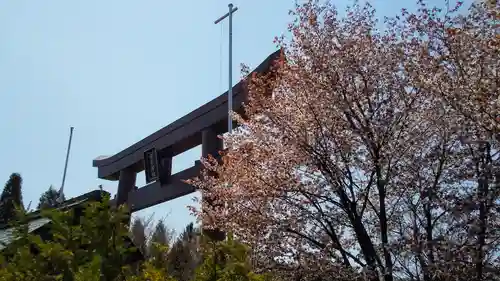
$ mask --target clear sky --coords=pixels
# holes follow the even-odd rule
[[[99,155],[111,155],[127,147],[216,97],[227,89],[227,20],[220,26],[213,25],[213,21],[227,12],[227,0],[182,1],[162,0],[88,0],[84,1],[50,0],[0,0],[0,166],[0,182],[6,181],[11,173],[20,172],[24,180],[23,191],[25,206],[32,200],[32,207],[36,207],[40,195],[51,185],[60,187],[70,126],[75,127],[65,189],[66,198],[70,198],[95,189],[101,184],[111,194],[115,195],[117,183],[97,179],[97,170],[92,167],[92,160]],[[273,37],[284,32],[289,21],[288,10],[293,7],[294,0],[233,0],[239,9],[234,16],[233,39],[233,82],[239,80],[239,64],[243,62],[253,67],[257,65],[274,50]],[[192,202],[193,194],[138,212],[140,216],[167,217],[167,224],[180,231],[192,218],[185,207]],[[414,7],[414,0],[375,0],[374,4],[380,15],[392,15],[404,7]],[[192,166],[202,153],[198,147],[174,159],[174,172]],[[138,187],[144,184],[144,173],[138,175]],[[343,0],[334,2],[341,8],[350,1]]]

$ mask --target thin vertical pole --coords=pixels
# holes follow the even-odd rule
[[[233,4],[231,3],[227,5],[229,9],[228,13],[216,20],[214,23],[217,24],[221,21],[227,17],[229,17],[229,57],[228,62],[229,60],[228,81],[228,133],[232,133],[232,117],[231,119],[232,111],[233,96],[232,87],[232,14],[238,10],[238,8],[237,7],[233,8]]]
[[[228,73],[228,126],[228,133],[231,134],[232,132],[232,108],[233,104],[232,99],[233,101],[232,86],[232,23],[233,5],[231,2],[229,5],[228,3],[229,13],[229,49],[229,55],[228,62],[229,60]]]
[[[70,135],[68,144],[66,157],[64,169],[62,181],[61,187],[59,191],[59,192],[60,197],[64,189],[64,187],[66,176],[70,151],[71,148],[72,138],[74,127],[70,127]]]

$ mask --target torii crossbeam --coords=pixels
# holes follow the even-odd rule
[[[227,112],[228,104],[228,96],[226,92],[188,114],[150,135],[138,142],[112,156],[93,159],[93,167],[98,168],[98,177],[105,180],[119,181],[117,194],[114,200],[117,205],[127,204],[131,213],[189,194],[196,191],[194,187],[183,182],[198,175],[202,164],[197,160],[193,167],[184,170],[175,174],[171,174],[173,157],[201,144],[202,148],[202,156],[206,157],[209,153],[215,157],[223,147],[222,142],[217,136],[227,131],[228,116]],[[247,97],[242,80],[232,88],[232,106],[234,112],[241,112],[243,103]],[[273,62],[279,58],[282,51],[278,50],[267,57],[253,72],[262,73],[268,72]],[[135,189],[137,173],[146,170],[146,178],[147,184],[143,187]]]

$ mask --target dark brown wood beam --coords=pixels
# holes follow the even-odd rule
[[[193,178],[199,175],[201,164],[198,160],[193,167],[186,169],[171,176],[170,183],[164,184],[163,185],[158,181],[149,184],[136,190],[130,192],[128,196],[128,200],[127,204],[130,211],[133,212],[139,211],[158,204],[195,192],[196,188],[191,185],[187,184],[182,181]]]
[[[125,204],[128,200],[128,196],[130,192],[134,189],[136,182],[137,173],[131,168],[128,168],[121,171],[120,172],[118,187],[118,189],[116,197],[116,201],[118,205]]]

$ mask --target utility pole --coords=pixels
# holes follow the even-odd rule
[[[70,135],[68,144],[66,157],[63,175],[62,182],[59,192],[59,196],[57,199],[58,203],[61,203],[62,201],[62,194],[64,191],[64,187],[67,169],[70,151],[71,146],[72,138],[74,127],[70,127]]]
[[[231,2],[229,5],[228,3],[229,12],[224,15],[215,21],[214,24],[217,24],[223,20],[227,17],[229,18],[229,57],[228,62],[229,60],[228,87],[229,85],[228,92],[228,134],[232,133],[232,120],[231,116],[232,112],[232,102],[233,98],[232,89],[232,14],[238,10],[237,6],[233,8],[233,4]]]

